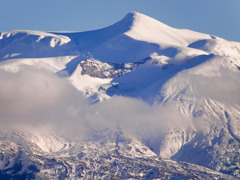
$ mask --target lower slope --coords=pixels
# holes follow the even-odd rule
[[[138,141],[127,137],[121,133],[117,132],[112,134],[106,133],[107,140],[101,141],[96,141],[93,139],[88,139],[87,141],[73,142],[69,142],[60,138],[62,144],[68,143],[70,146],[64,146],[65,149],[49,152],[29,140],[36,137],[36,134],[29,133],[27,134],[16,131],[12,134],[5,134],[1,133],[1,142],[0,147],[1,151],[0,168],[1,166],[0,177],[2,178],[37,179],[45,178],[50,179],[54,178],[63,179],[125,179],[127,178],[142,179],[211,179],[216,178],[229,179],[234,179],[234,176],[228,176],[201,166],[169,160],[164,160],[160,159],[149,149]],[[51,135],[47,137],[54,144],[58,144],[59,141],[56,135],[52,136]]]

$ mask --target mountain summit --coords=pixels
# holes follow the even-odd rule
[[[239,154],[240,144],[240,101],[239,97],[240,87],[239,79],[240,73],[240,43],[227,41],[221,38],[184,29],[178,29],[170,27],[148,16],[135,12],[131,12],[118,22],[110,26],[97,30],[82,32],[10,31],[0,33],[0,121],[1,125],[0,138],[0,179],[131,179],[240,179],[240,158]]]
[[[211,39],[211,37],[207,35],[187,30],[175,29],[168,26],[148,16],[135,12],[130,12],[122,20],[108,27],[99,30],[75,33],[62,33],[31,31],[13,31],[1,33],[0,44],[0,50],[1,58],[6,59],[14,57],[48,57],[72,55],[85,55],[90,54],[97,59],[100,59],[101,61],[116,62],[122,61],[127,62],[134,62],[148,57],[152,52],[156,52],[160,47],[165,49],[173,47],[176,48],[186,47],[190,44],[199,40],[206,39]],[[29,52],[25,50],[29,48]],[[51,49],[48,48],[50,45]]]
[[[161,45],[166,45],[183,46],[187,46],[188,44],[200,39],[204,39],[209,38],[207,35],[187,30],[182,30],[173,28],[150,17],[140,13],[134,12],[130,12],[132,13],[127,14],[125,18],[121,21],[131,22],[131,27],[128,31],[123,34],[125,34],[132,38],[140,41],[144,41]]]

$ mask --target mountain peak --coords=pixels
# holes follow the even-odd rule
[[[155,19],[152,18],[148,16],[138,12],[134,11],[133,11],[131,12],[130,12],[127,14],[126,15],[123,19],[123,21],[126,21],[131,22],[131,25],[140,24],[146,22],[152,22],[164,24],[160,22]],[[166,26],[168,25],[163,24]]]
[[[146,15],[135,11],[132,11],[128,13],[127,12],[126,17],[131,17],[132,15],[133,19],[135,17],[144,17],[151,18],[152,20],[152,18]]]
[[[133,19],[137,16],[147,16],[143,14],[135,11],[130,11],[132,12],[127,13],[125,17],[133,18]]]
[[[131,12],[130,12],[121,20],[119,24],[124,25],[125,29],[125,30],[124,34],[136,40],[143,41],[150,43],[153,43],[161,46],[164,45],[184,46],[186,47],[187,45],[200,39],[209,39],[208,35],[203,34],[187,30],[177,29],[171,27],[155,19],[144,14],[137,12],[133,11]]]

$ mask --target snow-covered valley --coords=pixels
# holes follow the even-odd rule
[[[120,21],[108,27],[98,30],[83,32],[59,32],[17,31],[1,32],[0,37],[0,121],[1,125],[0,138],[0,178],[35,179],[180,179],[239,179],[240,161],[240,83],[238,78],[240,74],[240,43],[227,41],[221,38],[184,29],[175,29],[145,15],[135,12],[131,12]]]

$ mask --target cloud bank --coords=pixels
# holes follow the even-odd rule
[[[49,72],[27,67],[16,73],[7,72],[0,69],[0,81],[1,85],[0,92],[0,119],[1,127],[11,126],[15,126],[51,127],[61,134],[63,134],[70,138],[90,137],[95,135],[99,131],[109,130],[112,131],[123,131],[141,140],[154,139],[161,141],[165,132],[172,126],[179,128],[187,128],[191,123],[190,117],[183,117],[179,112],[174,104],[170,106],[160,105],[150,105],[143,101],[138,99],[116,96],[107,101],[92,105],[88,103],[84,96],[71,85],[65,78],[61,78]],[[211,98],[225,103],[232,102],[240,104],[240,100],[238,94],[240,90],[240,84],[238,80],[238,72],[232,72],[221,70],[222,77],[205,77],[200,75],[190,76],[190,82],[195,89],[199,96],[204,97]]]
[[[78,91],[65,79],[44,71],[30,68],[26,68],[16,73],[12,73],[1,70],[0,75],[1,88],[0,89],[0,122],[2,127],[11,126],[15,128],[19,126],[48,128],[57,130],[57,132],[64,135],[68,138],[88,138],[95,135],[98,132],[108,130],[115,132],[120,130],[141,140],[154,139],[160,141],[164,133],[170,125],[181,126],[184,124],[188,124],[188,120],[180,115],[174,107],[152,106],[138,99],[129,98],[116,96],[107,101],[92,105],[91,106],[79,91]]]
[[[23,68],[25,69],[16,73],[12,73],[1,70],[0,73],[0,81],[1,85],[0,92],[0,117],[1,123],[6,124],[20,123],[41,124],[46,122],[50,122],[54,119],[62,120],[66,116],[72,116],[68,112],[79,104],[84,100],[83,96],[72,87],[67,81],[45,71],[41,71],[37,69],[27,68]]]

